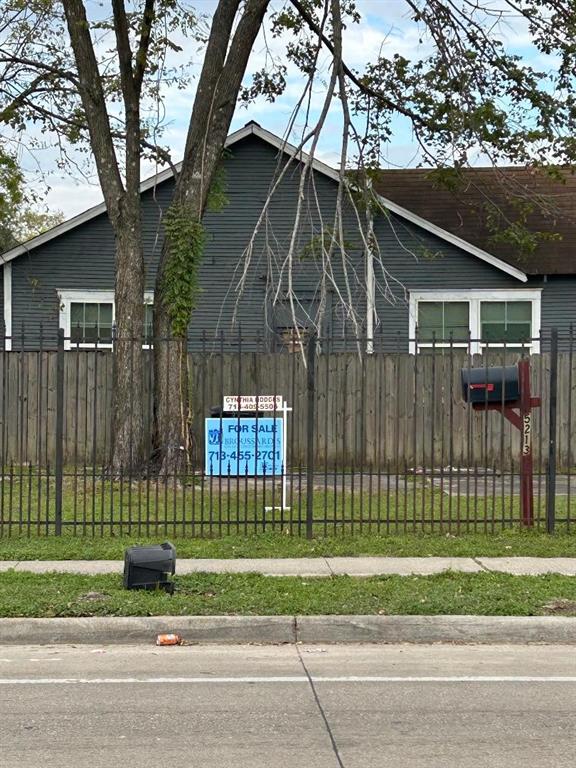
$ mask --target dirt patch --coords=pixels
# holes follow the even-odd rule
[[[544,611],[548,614],[555,615],[576,615],[576,601],[567,599],[559,599],[550,601],[543,606]]]
[[[110,596],[105,593],[92,591],[82,595],[77,598],[77,602],[95,602],[105,600]]]

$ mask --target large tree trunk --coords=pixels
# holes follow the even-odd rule
[[[249,56],[263,20],[269,0],[247,0],[241,17],[234,31],[234,21],[240,5],[239,0],[220,0],[213,18],[209,40],[193,108],[181,170],[175,185],[174,197],[167,215],[172,214],[200,225],[215,171],[221,159]],[[189,393],[186,354],[186,330],[181,328],[174,338],[173,307],[170,300],[174,287],[167,284],[173,261],[181,258],[179,248],[166,232],[155,287],[155,336],[158,340],[154,347],[155,365],[154,394],[154,433],[156,456],[162,474],[180,473],[189,438]],[[202,253],[197,253],[189,267],[197,271]],[[191,305],[186,324],[190,321]]]
[[[116,331],[114,348],[113,416],[111,469],[114,474],[137,474],[142,471],[144,460],[144,378],[142,345],[144,324],[144,274],[139,207],[123,216],[123,221],[117,230],[116,243],[116,255],[115,315]]]
[[[146,0],[142,13],[139,44],[134,64],[130,41],[129,25],[124,0],[112,0],[119,66],[125,112],[126,130],[125,144],[126,178],[124,186],[121,176],[107,109],[106,97],[90,33],[90,27],[82,0],[62,0],[78,72],[79,89],[99,178],[110,220],[116,236],[116,271],[115,304],[116,339],[114,360],[113,423],[111,472],[133,474],[141,471],[143,462],[143,427],[144,421],[142,336],[143,332],[144,269],[140,206],[140,101],[155,7],[154,0]]]
[[[180,474],[185,471],[189,448],[189,410],[187,348],[186,338],[176,337],[172,334],[171,323],[167,313],[156,311],[154,333],[155,340],[154,351],[154,458],[160,475],[171,475]]]

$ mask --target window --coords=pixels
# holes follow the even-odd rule
[[[102,348],[110,348],[112,344],[112,335],[115,318],[114,293],[110,291],[71,290],[67,291],[58,291],[60,302],[60,327],[64,330],[65,340],[65,348],[69,349],[74,347],[87,348],[95,347]],[[147,292],[145,296],[143,337],[145,346],[150,345],[153,335],[153,293]]]
[[[504,347],[511,351],[539,352],[538,338],[540,331],[540,309],[541,291],[537,289],[525,290],[506,290],[434,291],[411,292],[409,329],[410,333],[410,352],[423,351],[433,346],[442,347],[454,346],[468,349],[471,354],[480,353],[487,348]]]
[[[481,332],[480,336],[483,346],[490,343],[501,345],[506,342],[507,346],[512,344],[529,344],[532,336],[532,306],[530,301],[486,301],[480,303],[480,314]]]
[[[70,340],[72,344],[94,344],[99,343],[108,344],[112,343],[113,311],[113,303],[70,302]]]
[[[452,338],[454,342],[467,342],[469,337],[469,302],[442,302],[420,301],[418,305],[418,338],[423,342],[430,342]]]

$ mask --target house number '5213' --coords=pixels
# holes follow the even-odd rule
[[[523,416],[523,432],[522,451],[523,455],[529,455],[531,451],[531,416],[527,414]]]

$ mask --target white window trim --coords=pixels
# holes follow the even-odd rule
[[[468,301],[470,309],[469,314],[470,333],[471,343],[454,342],[453,347],[458,348],[464,348],[469,347],[469,354],[481,354],[485,345],[491,348],[504,347],[504,344],[491,343],[487,345],[481,343],[480,303],[488,301],[530,301],[532,305],[531,332],[532,339],[531,343],[524,346],[534,355],[540,352],[539,340],[541,325],[541,287],[533,289],[510,289],[460,290],[446,290],[442,291],[434,290],[411,291],[409,302],[409,352],[416,355],[417,347],[431,347],[432,343],[416,343],[416,336],[419,301]],[[435,343],[436,347],[449,347],[449,344]]]
[[[9,352],[12,348],[12,264],[6,261],[3,266],[3,292],[4,320],[4,349]]]
[[[115,324],[115,296],[114,291],[92,290],[56,290],[59,298],[59,327],[63,329],[65,338],[64,346],[65,350],[80,348],[89,349],[112,349],[112,343],[86,343],[74,344],[70,342],[71,330],[71,316],[70,307],[71,303],[112,303],[112,323]],[[148,291],[144,293],[144,304],[153,304],[154,292]],[[149,348],[149,345],[143,345],[143,349]]]

